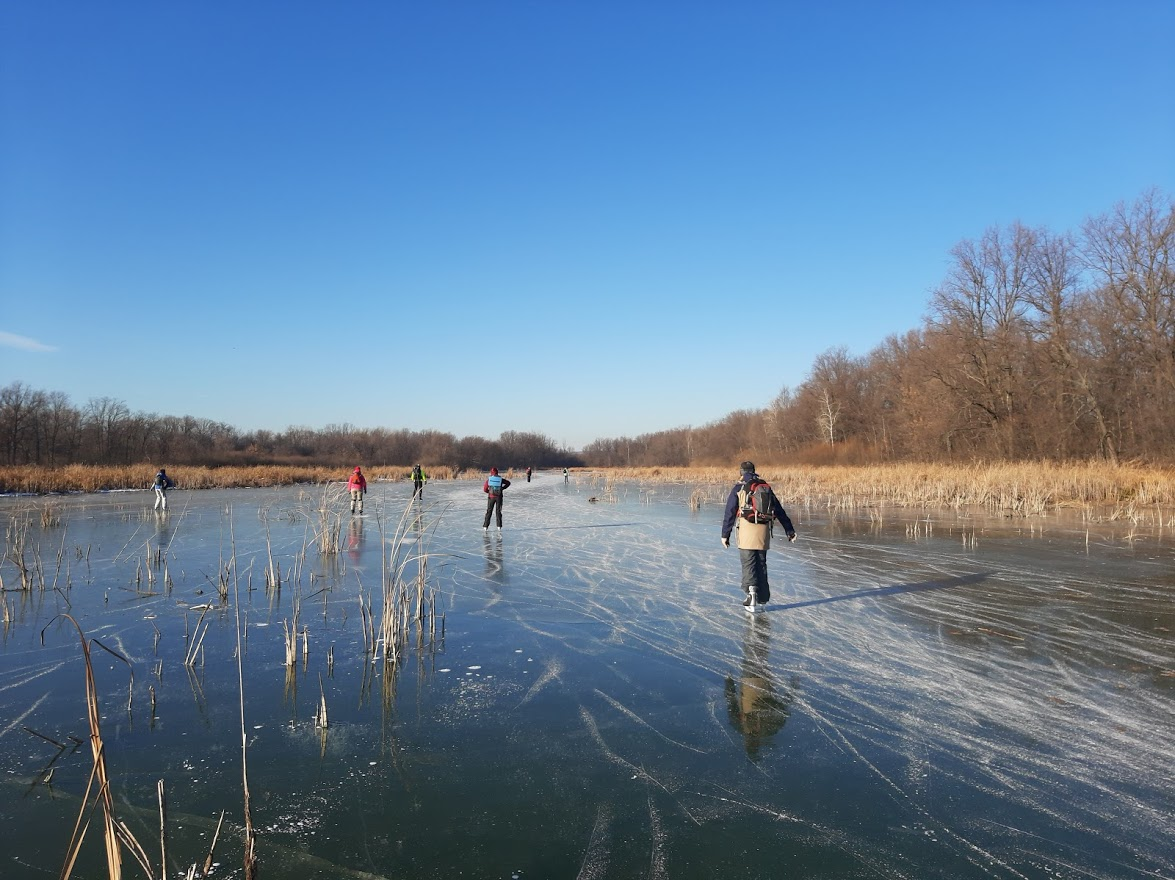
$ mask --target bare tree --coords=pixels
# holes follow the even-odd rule
[[[83,454],[88,460],[98,463],[123,463],[125,425],[130,416],[129,410],[124,402],[109,397],[91,398],[83,411],[83,430],[85,438]]]
[[[46,404],[45,393],[33,389],[18,380],[0,389],[0,437],[3,443],[4,459],[7,464],[39,462],[39,451],[41,435],[41,424]]]
[[[1099,335],[1098,344],[1115,357],[1120,377],[1128,387],[1121,389],[1136,402],[1134,410],[1126,414],[1140,448],[1170,447],[1172,411],[1175,407],[1175,265],[1171,259],[1175,243],[1175,205],[1152,189],[1131,205],[1119,204],[1110,213],[1089,220],[1083,227],[1085,265],[1092,277],[1091,296],[1092,330]]]
[[[935,367],[934,374],[952,393],[981,415],[980,427],[989,433],[997,454],[1011,456],[1018,454],[1016,429],[1024,388],[1023,375],[1026,330],[1024,316],[1030,279],[1028,268],[1034,234],[1017,223],[1005,234],[995,229],[988,230],[979,242],[964,241],[951,250],[954,263],[945,282],[934,291],[931,302],[930,327],[953,341],[954,358]]]
[[[824,387],[819,392],[820,408],[817,422],[826,443],[830,446],[835,445],[836,425],[841,409],[840,405],[834,401],[828,388]]]

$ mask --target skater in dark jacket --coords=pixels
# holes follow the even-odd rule
[[[496,511],[497,528],[500,532],[503,524],[502,511],[502,502],[504,490],[510,486],[510,481],[500,476],[497,467],[492,467],[488,478],[483,485],[483,492],[488,495],[487,507],[482,528],[488,532],[492,514]]]
[[[738,534],[737,543],[740,553],[742,572],[742,586],[746,594],[743,604],[751,608],[766,603],[770,597],[766,560],[775,521],[781,524],[790,542],[797,538],[791,521],[773,492],[767,489],[769,509],[762,511],[760,515],[749,518],[744,512],[748,507],[754,484],[763,482],[756,472],[753,462],[745,461],[740,465],[741,479],[729,492],[721,529],[721,539],[724,547],[728,547],[731,534],[737,524]]]
[[[423,498],[423,487],[428,478],[418,463],[413,467],[411,475],[414,487],[413,498]]]
[[[152,485],[156,496],[154,509],[167,511],[167,503],[166,494],[167,490],[175,486],[174,482],[166,473],[165,469],[161,468],[156,475]]]

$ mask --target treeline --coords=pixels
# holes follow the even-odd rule
[[[717,464],[748,458],[769,463],[858,463],[898,461],[1001,461],[1097,459],[1115,463],[1125,458],[1170,463],[1175,454],[1175,203],[1155,190],[1086,221],[1076,233],[1020,226],[988,229],[978,241],[964,240],[951,250],[947,275],[932,293],[923,327],[889,338],[865,356],[855,357],[836,347],[818,357],[806,379],[795,389],[784,388],[766,409],[736,412],[702,428],[680,428],[629,438],[597,440],[582,451],[589,466],[675,466]]]
[[[356,428],[350,425],[331,425],[319,430],[295,426],[281,432],[259,431],[244,433],[227,424],[188,416],[178,417],[130,411],[124,402],[108,397],[96,398],[77,408],[64,393],[35,390],[18,380],[0,389],[0,438],[3,464],[60,467],[74,464],[125,465],[144,463],[214,467],[272,464],[296,466],[412,465],[445,466],[457,472],[468,468],[509,467],[565,467],[583,464],[573,452],[558,448],[550,438],[537,433],[505,432],[496,440],[471,437],[459,438],[445,432]]]

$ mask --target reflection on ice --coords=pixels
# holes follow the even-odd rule
[[[732,675],[726,676],[724,689],[731,726],[742,735],[747,755],[752,761],[757,760],[761,748],[771,740],[786,723],[799,683],[796,677],[792,676],[787,686],[780,686],[769,662],[770,620],[763,614],[749,620],[743,646],[743,655],[737,679]]]
[[[86,749],[60,754],[28,729],[64,744],[85,731],[76,653],[44,623],[67,606],[87,630],[135,661],[135,690],[157,695],[157,723],[111,669],[98,669],[108,753],[120,798],[148,813],[156,780],[166,777],[176,823],[195,830],[222,809],[240,815],[234,608],[210,587],[235,549],[240,590],[253,809],[266,876],[430,876],[475,871],[480,876],[680,876],[1153,877],[1171,874],[1170,768],[1175,763],[1172,583],[1167,535],[1095,535],[1055,517],[1030,526],[949,512],[871,520],[795,511],[800,542],[771,550],[773,601],[767,614],[749,620],[741,608],[737,558],[717,547],[719,508],[690,509],[690,487],[597,487],[542,474],[509,490],[502,536],[482,533],[479,485],[435,484],[403,521],[411,486],[374,484],[362,519],[341,517],[339,554],[325,559],[314,550],[320,495],[292,489],[176,494],[166,520],[142,515],[133,496],[64,498],[58,530],[28,531],[55,589],[13,590],[21,578],[3,566],[8,624],[0,651],[0,750],[16,793],[0,806],[19,864],[56,871],[64,843],[27,832],[60,825],[86,782]],[[447,626],[436,652],[411,644],[392,672],[368,661],[360,602],[377,597],[390,550],[427,542],[428,573],[441,592]],[[312,649],[290,668],[283,661],[282,626],[296,603]],[[320,696],[331,706],[329,731],[312,726]],[[196,638],[202,639],[201,660],[178,674]],[[279,588],[262,577],[273,561],[283,574]],[[40,780],[53,761],[52,791]],[[187,762],[200,771],[171,778]]]

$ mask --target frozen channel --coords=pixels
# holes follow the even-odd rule
[[[1175,878],[1175,580],[1169,532],[1081,522],[1065,513],[1025,521],[951,510],[841,514],[787,506],[801,538],[769,552],[773,602],[754,620],[741,610],[737,551],[719,545],[722,491],[692,511],[689,485],[616,485],[544,473],[516,479],[506,494],[504,532],[483,533],[480,482],[430,483],[409,517],[406,544],[422,550],[444,614],[442,640],[415,648],[390,672],[364,654],[359,595],[379,595],[383,557],[409,504],[410,484],[373,484],[363,519],[341,515],[342,553],[326,560],[309,544],[322,488],[174,492],[167,517],[152,515],[146,492],[59,498],[60,524],[28,527],[26,565],[36,551],[46,586],[23,591],[12,559],[0,565],[8,612],[0,654],[0,755],[6,772],[0,819],[8,830],[4,877],[58,874],[91,766],[86,715],[79,635],[54,616],[67,611],[104,647],[93,651],[112,786],[131,829],[158,859],[157,781],[167,781],[170,871],[204,859],[221,809],[227,820],[217,852],[220,876],[240,876],[241,771],[236,619],[241,619],[249,779],[264,876],[428,878]],[[307,651],[292,669],[284,664],[283,631],[297,603]],[[235,551],[239,590],[221,605],[214,584]],[[78,877],[104,870],[99,837],[93,832]],[[263,572],[271,553],[288,577],[279,591],[265,589]],[[9,523],[44,499],[1,499]],[[196,663],[184,665],[200,618],[208,628]],[[331,723],[321,732],[312,719],[324,699]]]

